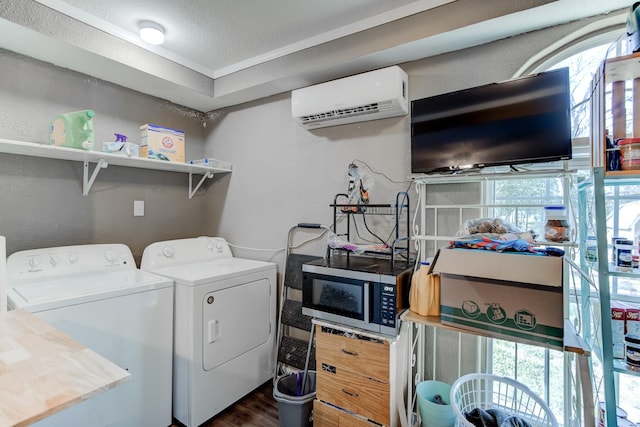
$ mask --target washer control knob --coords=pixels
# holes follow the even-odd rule
[[[75,253],[71,253],[68,255],[68,259],[71,265],[77,262],[78,260],[78,255]]]
[[[221,252],[222,250],[222,245],[219,241],[217,244],[216,242],[216,248],[218,252]]]
[[[118,255],[117,251],[109,249],[105,254],[105,257],[107,261],[111,262],[115,262],[117,260],[118,256]]]
[[[162,249],[162,253],[165,257],[170,258],[172,258],[175,254],[175,252],[173,248],[169,246],[167,246]]]
[[[52,266],[56,266],[59,262],[59,260],[57,256],[51,256],[49,261]]]
[[[31,268],[35,268],[40,265],[40,259],[37,257],[33,257],[29,259],[28,263]]]

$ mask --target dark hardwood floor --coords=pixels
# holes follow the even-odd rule
[[[273,389],[272,382],[270,380],[245,397],[214,417],[202,426],[205,427],[235,427],[239,426],[252,427],[279,427],[278,410],[278,403],[273,397]],[[176,422],[171,427],[182,427],[182,424]]]

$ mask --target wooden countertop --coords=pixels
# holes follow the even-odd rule
[[[26,426],[118,385],[130,379],[130,374],[113,363],[69,337],[25,310],[16,310],[0,313],[0,426]]]

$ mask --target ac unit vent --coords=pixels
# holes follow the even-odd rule
[[[295,119],[306,128],[311,129],[397,116],[406,115],[408,111],[407,88],[407,74],[397,66],[396,66],[348,77],[293,91],[292,96],[292,113]]]
[[[324,120],[341,117],[350,117],[362,115],[367,115],[373,112],[387,111],[393,108],[393,104],[390,100],[385,102],[376,103],[355,107],[336,110],[328,112],[305,116],[300,117],[300,121],[304,123],[308,123],[320,120]]]

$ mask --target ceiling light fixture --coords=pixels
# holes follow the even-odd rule
[[[140,33],[140,38],[145,42],[149,44],[155,45],[159,45],[164,43],[164,28],[160,25],[154,22],[148,21],[144,21],[139,23]]]

